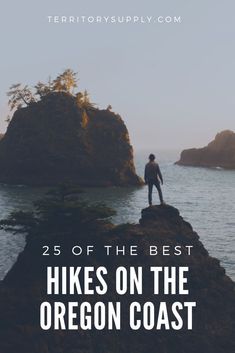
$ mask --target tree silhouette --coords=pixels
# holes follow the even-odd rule
[[[34,209],[32,212],[16,211],[11,213],[9,217],[0,221],[0,229],[17,234],[25,234],[31,236],[49,236],[53,234],[68,233],[72,233],[84,228],[89,228],[101,222],[109,222],[106,220],[116,212],[102,204],[89,205],[85,202],[81,201],[79,195],[81,194],[81,190],[76,187],[65,185],[60,185],[54,189],[49,190],[44,198],[35,202],[34,205]]]
[[[31,89],[27,85],[23,86],[19,83],[12,85],[7,93],[8,98],[9,96],[8,104],[11,111],[26,106],[30,105],[32,103],[40,101],[43,98],[54,92],[63,92],[67,93],[71,95],[75,98],[77,105],[82,111],[83,117],[83,125],[86,126],[88,119],[88,110],[96,108],[96,104],[91,102],[89,94],[87,90],[80,92],[74,92],[77,87],[78,80],[77,73],[70,69],[66,69],[65,71],[60,74],[53,80],[49,77],[48,83],[44,83],[40,81]],[[9,114],[6,119],[9,124],[11,117]],[[110,105],[109,108],[106,109],[111,109]]]
[[[82,120],[81,125],[84,129],[87,125],[89,120],[88,114],[88,110],[90,109],[94,109],[95,108],[95,104],[90,101],[89,93],[86,89],[84,92],[78,92],[76,95],[76,101],[78,106],[82,111]]]
[[[34,102],[36,102],[36,100],[35,96],[27,85],[23,87],[20,83],[18,83],[12,85],[7,93],[7,95],[9,98],[8,104],[10,108],[10,110],[18,109],[22,107],[23,106],[27,106]]]
[[[77,73],[70,69],[66,69],[62,74],[58,75],[54,81],[53,82],[53,90],[56,91],[63,91],[69,93],[73,93],[74,90],[77,86],[78,79],[77,78]]]
[[[39,81],[34,87],[36,91],[36,96],[37,94],[40,98],[40,99],[47,95],[53,91],[53,84],[50,77],[49,78],[49,79],[47,83],[46,84]]]
[[[81,92],[79,92],[75,95],[76,99],[76,100],[78,107],[82,108],[83,98],[83,93]]]
[[[76,95],[76,99],[78,106],[82,109],[87,110],[95,107],[96,105],[96,104],[91,102],[90,100],[90,96],[87,90],[83,91],[85,92],[78,92]]]

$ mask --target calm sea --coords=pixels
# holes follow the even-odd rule
[[[158,151],[157,158],[161,168],[164,179],[163,193],[165,201],[169,204],[179,209],[184,219],[190,222],[199,235],[201,240],[211,255],[218,258],[226,269],[228,275],[235,280],[235,171],[228,171],[217,168],[213,169],[184,167],[173,165],[180,155],[177,151]],[[113,187],[104,189],[98,188],[87,189],[83,197],[92,202],[102,201],[117,211],[117,215],[113,219],[114,223],[132,222],[139,222],[141,209],[147,206],[147,188],[125,188]],[[46,189],[17,186],[0,185],[0,206],[1,218],[6,217],[13,209],[30,209],[34,200],[40,197]],[[24,236],[6,234],[0,231],[0,278],[3,278],[14,262],[18,254],[24,247]],[[146,158],[151,151],[136,152],[135,159],[137,173],[142,176]],[[153,203],[159,203],[157,192],[154,190]]]

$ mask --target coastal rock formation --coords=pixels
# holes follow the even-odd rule
[[[131,352],[144,353],[148,352],[169,353],[195,353],[199,352],[216,353],[230,353],[235,351],[235,298],[234,283],[226,275],[218,260],[210,256],[189,224],[180,215],[178,210],[173,207],[167,206],[155,206],[142,210],[142,216],[139,224],[130,224],[115,226],[111,224],[99,225],[94,229],[77,231],[75,235],[62,234],[46,238],[46,236],[27,238],[25,250],[20,254],[16,263],[5,278],[0,287],[0,310],[1,314],[0,333],[0,353],[20,352],[25,353],[85,353],[118,352],[127,353]],[[129,295],[119,296],[115,295],[114,271],[119,266],[131,267],[143,266],[145,273],[145,279],[144,290],[141,302],[151,301],[157,306],[160,301],[166,301],[168,305],[176,300],[197,301],[197,306],[194,314],[193,325],[193,330],[150,330],[129,331],[128,326],[128,316],[124,313],[122,330],[118,331],[101,330],[73,331],[54,330],[44,331],[39,328],[39,305],[43,300],[76,301],[120,301],[123,308],[127,308],[130,302],[139,301],[138,295]],[[45,275],[45,270],[48,265],[55,266],[105,266],[109,269],[108,280],[110,287],[109,294],[104,296],[74,295],[69,298],[63,296],[47,297],[45,291],[46,282]],[[182,266],[186,266],[190,268],[188,288],[190,293],[186,300],[176,295],[154,295],[147,269],[151,266]],[[103,252],[103,245],[122,246],[138,245],[138,256],[131,256],[127,254],[122,256],[105,256]],[[93,244],[96,250],[91,256],[84,255],[77,257],[72,256],[70,249],[74,244],[79,244],[83,249],[87,245]],[[61,245],[63,251],[60,256],[41,256],[41,246],[46,245]],[[150,257],[148,251],[150,244],[158,247],[158,254]],[[183,250],[180,256],[173,255],[174,246],[178,246]],[[168,246],[171,256],[163,255],[163,246]],[[185,249],[186,244],[193,246],[190,257]]]
[[[9,125],[6,133],[0,142],[0,182],[19,184],[46,185],[71,182],[86,186],[133,185],[141,185],[142,181],[136,174],[133,159],[133,151],[129,139],[128,131],[120,116],[108,110],[101,110],[91,107],[85,110],[78,107],[75,96],[62,92],[54,92],[44,97],[39,101],[16,111]]]
[[[196,148],[189,149],[182,151],[180,159],[176,164],[181,165],[188,166],[211,167],[219,167],[227,169],[235,169],[235,133],[229,130],[225,130],[217,134],[214,140],[205,147],[196,149]]]

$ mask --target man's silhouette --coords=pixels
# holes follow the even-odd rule
[[[155,161],[155,155],[150,153],[149,158],[149,162],[146,164],[145,169],[145,174],[144,176],[145,182],[148,186],[148,199],[150,207],[152,204],[152,194],[153,186],[155,185],[156,189],[157,188],[161,204],[164,204],[162,192],[159,180],[160,179],[162,186],[163,184],[163,180],[161,172],[159,166]]]

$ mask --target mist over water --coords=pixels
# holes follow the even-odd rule
[[[179,157],[179,151],[158,151],[156,155],[164,178],[163,193],[166,203],[178,208],[184,219],[190,222],[194,229],[199,235],[202,242],[211,255],[219,259],[225,268],[228,275],[235,280],[235,208],[234,204],[235,196],[234,182],[235,178],[235,171],[230,171],[219,169],[213,169],[177,166],[173,164]],[[94,188],[86,189],[82,197],[92,202],[103,202],[117,211],[117,215],[113,217],[113,223],[123,223],[127,222],[134,223],[138,222],[142,208],[147,207],[147,186],[139,188],[123,188],[117,187],[105,188]],[[37,188],[0,185],[0,206],[1,218],[5,217],[14,209],[31,209],[32,201],[42,196],[46,188]],[[14,262],[18,254],[24,247],[24,236],[7,234],[0,231],[0,279],[4,276]],[[148,154],[156,151],[143,151],[135,153],[135,162],[138,175],[143,176],[144,165],[147,161]],[[157,190],[153,192],[153,204],[159,204]]]

